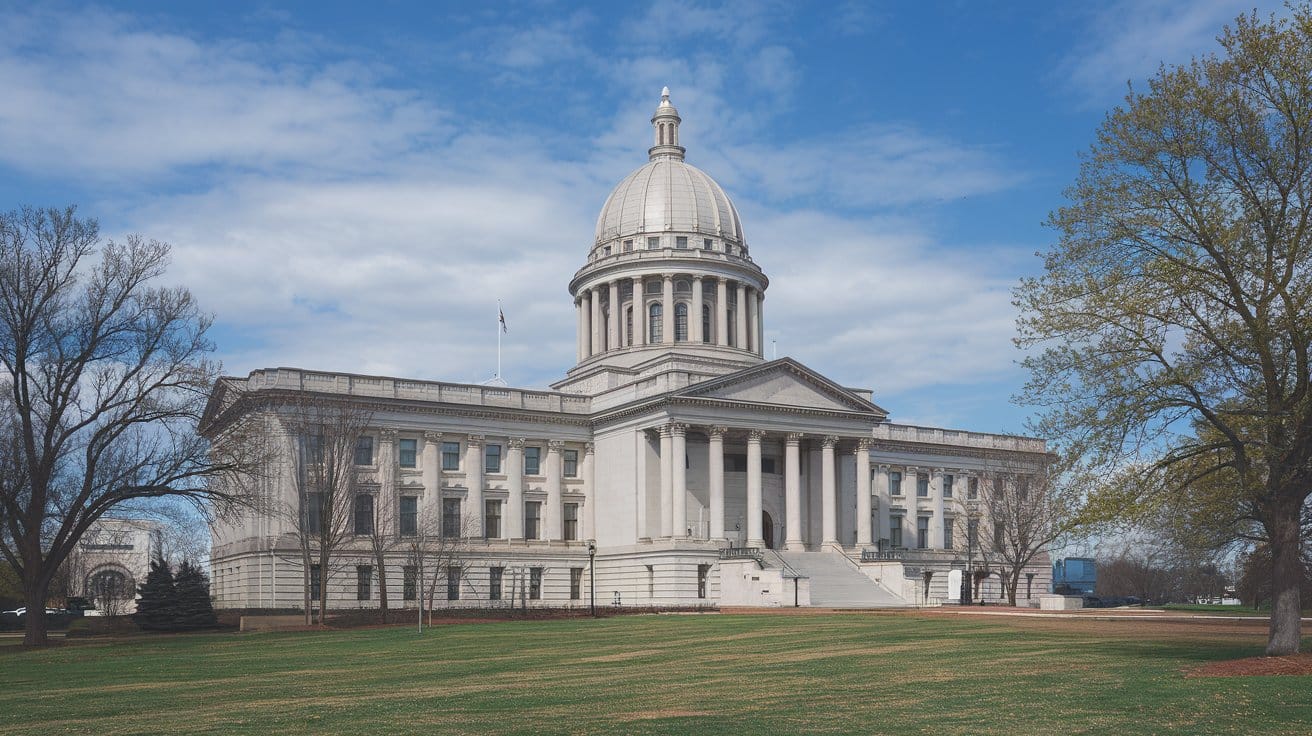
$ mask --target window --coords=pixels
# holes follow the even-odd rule
[[[942,497],[946,499],[953,497],[953,488],[955,477],[951,474],[945,474],[943,477]]]
[[[648,295],[661,296],[663,293],[663,282],[660,280],[650,280],[643,282],[645,283],[644,292]]]
[[[565,503],[563,509],[563,536],[565,540],[573,541],[578,539],[578,514],[579,504],[575,503]]]
[[[708,238],[703,239],[703,249],[708,250],[713,250],[713,241]]]
[[[654,303],[649,306],[649,319],[648,340],[652,343],[660,343],[663,339],[663,312],[661,303]]]
[[[917,497],[928,497],[929,493],[929,479],[927,474],[920,473],[915,475],[916,485],[916,493]]]
[[[890,518],[890,531],[889,544],[891,548],[899,549],[904,547],[903,538],[903,517],[900,515],[892,515]]]
[[[627,240],[623,241],[623,252],[631,252],[633,249],[633,242],[632,238]]]
[[[659,237],[647,237],[647,249],[652,250],[659,249]]]
[[[699,564],[697,572],[697,591],[698,597],[703,599],[709,597],[707,592],[709,572],[712,567],[708,564]]]
[[[917,549],[926,549],[929,545],[929,517],[920,515],[917,519]]]
[[[418,567],[414,565],[405,565],[403,568],[403,600],[408,601],[412,601],[417,600],[418,596],[417,590],[418,574]]]
[[[318,492],[305,493],[303,513],[305,530],[306,534],[321,534],[322,528],[323,494]]]
[[[442,500],[442,533],[444,537],[457,537],[461,536],[461,503],[460,499],[454,498],[450,498]]]
[[[994,549],[1000,551],[1004,549],[1005,545],[1005,528],[1001,522],[994,522]]]
[[[901,472],[895,471],[891,471],[888,476],[889,482],[889,492],[891,496],[902,496],[902,480],[903,476]]]
[[[412,537],[418,535],[418,496],[401,496],[399,504],[399,534],[403,537]]]
[[[688,339],[688,305],[685,303],[680,303],[675,305],[675,318],[674,333],[676,342],[686,342]]]
[[[449,471],[458,471],[460,468],[460,444],[458,441],[448,442],[444,441],[442,444],[442,470]]]
[[[446,572],[447,594],[447,600],[453,601],[460,599],[460,591],[461,569],[456,566],[449,566]]]
[[[724,467],[726,472],[747,472],[747,462],[745,454],[737,453],[726,453],[724,456]]]
[[[570,569],[570,600],[581,600],[581,584],[583,572],[583,568],[575,567]]]
[[[323,446],[324,442],[321,433],[303,436],[302,446],[304,457],[304,462],[308,464],[320,464],[323,460]]]
[[[529,598],[533,600],[541,600],[542,586],[543,568],[539,567],[530,568],[529,593]]]
[[[676,248],[681,249],[687,249],[688,245],[688,238],[685,236],[676,236]]]
[[[502,596],[502,583],[504,571],[504,567],[491,567],[489,570],[489,600],[501,600]]]
[[[710,304],[704,304],[702,308],[702,339],[703,343],[710,343],[712,336],[712,313]]]
[[[979,479],[975,477],[969,477],[967,483],[967,498],[970,500],[974,500],[978,498]]]
[[[354,465],[369,466],[373,464],[373,437],[368,435],[361,435],[357,440],[355,451]]]
[[[573,478],[578,476],[578,450],[564,450],[563,455],[563,471],[564,477]]]
[[[316,564],[312,564],[310,568],[310,596],[312,601],[318,601],[321,597],[322,590],[321,569],[320,565]]]
[[[765,474],[778,474],[776,457],[762,457],[761,462],[761,471]]]
[[[354,504],[354,535],[369,535],[373,533],[374,527],[374,499],[372,495],[363,493],[355,495]]]
[[[524,447],[524,471],[525,475],[541,475],[541,447]]]
[[[979,523],[977,519],[970,519],[967,524],[967,540],[969,548],[974,548],[978,546],[978,527]]]
[[[646,565],[647,576],[648,580],[648,588],[649,598],[654,598],[655,587],[654,582],[654,565]]]
[[[372,577],[372,566],[368,565],[356,565],[357,577],[357,600],[367,601],[371,599]]]
[[[608,245],[603,247],[603,256],[607,256],[611,255],[612,251],[612,247]]]
[[[487,444],[485,447],[485,472],[490,473],[497,473],[501,472],[501,446],[498,444]]]
[[[952,550],[954,541],[953,536],[953,528],[955,521],[952,517],[945,517],[944,522],[943,549],[948,550]]]
[[[415,468],[417,464],[416,460],[417,454],[417,440],[412,438],[410,439],[400,439],[398,443],[399,451],[399,465],[403,468]]]
[[[525,539],[539,539],[540,533],[541,509],[541,502],[537,501],[530,501],[525,503]]]
[[[501,524],[502,516],[501,512],[502,502],[499,500],[485,500],[485,538],[499,538],[502,536],[501,529]]]

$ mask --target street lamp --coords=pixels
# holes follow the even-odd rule
[[[595,541],[590,540],[588,544],[589,565],[590,577],[590,611],[592,617],[596,617],[595,596],[595,564],[596,546]]]

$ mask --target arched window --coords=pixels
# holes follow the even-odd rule
[[[649,308],[649,321],[648,338],[650,342],[657,343],[663,341],[663,318],[662,305],[659,303],[652,303]]]
[[[626,309],[626,325],[627,345],[632,346],[634,342],[633,335],[633,307],[631,306]]]
[[[115,602],[130,599],[133,595],[130,583],[125,575],[119,571],[110,569],[97,572],[92,577],[87,586],[87,593],[102,611],[108,611],[113,610]]]
[[[688,340],[688,305],[682,302],[675,305],[675,319],[674,334],[676,342],[684,342]]]
[[[707,343],[712,342],[712,306],[708,303],[703,305],[702,314],[702,342]]]

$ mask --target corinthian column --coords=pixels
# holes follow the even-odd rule
[[[442,438],[442,432],[429,431],[424,433],[423,464],[422,473],[424,486],[423,507],[421,518],[436,519],[440,513],[441,478],[440,449]]]
[[[672,466],[673,448],[672,428],[668,425],[660,427],[661,482],[660,493],[660,537],[669,538],[673,533],[673,470]]]
[[[747,350],[747,320],[746,297],[746,284],[740,281],[737,284],[735,318],[735,325],[733,346],[743,350]]]
[[[565,444],[559,440],[548,441],[546,464],[546,488],[547,498],[545,516],[546,533],[544,538],[550,540],[563,540],[562,470],[561,463],[561,454]]]
[[[870,462],[869,452],[871,441],[865,438],[858,440],[855,453],[856,457],[856,484],[857,502],[856,506],[857,520],[857,545],[863,547],[872,545],[872,520]]]
[[[619,295],[619,281],[611,281],[609,285],[608,304],[609,314],[607,322],[607,350],[614,350],[621,347],[620,338],[620,326],[622,318],[622,312]]]
[[[586,311],[581,298],[575,298],[576,322],[576,362],[581,362],[588,357],[584,345],[584,337],[587,333]]]
[[[835,470],[835,447],[839,438],[833,436],[826,436],[822,443],[821,476],[822,510],[822,544],[827,545],[838,545]]]
[[[584,534],[584,539],[596,539],[596,495],[594,464],[594,443],[586,442],[584,452],[582,474],[585,495]]]
[[[755,289],[747,290],[746,297],[746,310],[745,333],[742,342],[744,348],[758,354],[761,352],[756,329],[756,302]]]
[[[525,535],[524,528],[524,491],[523,450],[525,443],[524,438],[510,438],[507,443],[506,474],[508,497],[506,512],[504,516],[507,539],[523,539]]]
[[[716,287],[716,344],[720,346],[728,346],[728,295],[727,278],[718,277]]]
[[[686,425],[676,423],[671,425],[671,447],[672,451],[671,468],[673,472],[672,493],[672,523],[673,537],[687,537],[687,497],[686,474]]]
[[[471,537],[480,538],[484,536],[483,513],[484,459],[483,455],[484,435],[469,435],[465,457],[467,494],[464,516],[469,520],[468,524],[461,523],[462,529]]]
[[[724,436],[727,428],[720,426],[713,426],[708,429],[709,442],[708,451],[708,483],[710,510],[710,526],[709,535],[712,540],[719,540],[725,538],[724,467]]]
[[[800,494],[800,442],[803,437],[801,433],[789,433],[785,438],[784,478],[786,527],[785,548],[790,551],[805,551],[805,544],[802,537],[802,518]]]
[[[662,322],[662,343],[671,344],[675,343],[674,324],[674,303],[673,274],[662,274],[663,281]]]
[[[748,536],[747,547],[764,547],[763,522],[761,464],[761,442],[765,432],[758,430],[751,430],[748,435],[747,454],[747,496]]]
[[[703,276],[695,275],[692,281],[692,303],[689,316],[690,323],[689,338],[695,344],[701,344],[703,340],[703,323],[702,319],[703,307]]]
[[[633,311],[633,344],[638,347],[647,343],[646,335],[647,315],[646,311],[643,278],[639,276],[632,277],[633,291],[632,307]]]
[[[591,330],[590,341],[592,354],[595,355],[603,351],[603,341],[604,337],[601,307],[601,287],[595,287],[590,290],[591,296]]]

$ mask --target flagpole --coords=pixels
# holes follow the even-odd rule
[[[498,317],[495,326],[497,337],[497,364],[495,377],[500,379],[501,365],[501,345],[502,323],[502,313],[501,300],[497,299]]]

